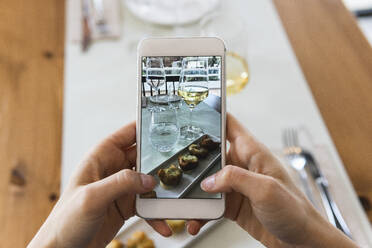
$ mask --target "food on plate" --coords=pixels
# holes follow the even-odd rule
[[[157,174],[160,180],[161,184],[161,186],[177,186],[179,183],[182,177],[182,170],[179,169],[179,168],[172,164],[167,168],[158,170]]]
[[[147,236],[145,232],[141,231],[135,231],[127,241],[126,244],[126,248],[155,248],[154,242]]]
[[[185,171],[191,170],[197,167],[198,163],[198,157],[194,155],[190,154],[183,154],[185,155],[180,155],[178,158],[179,165],[182,170]]]
[[[210,151],[214,150],[215,149],[219,146],[220,143],[218,142],[213,141],[210,137],[206,136],[205,137],[204,136],[200,142],[200,146]]]
[[[155,191],[151,191],[146,193],[141,194],[141,197],[144,198],[157,198],[157,195]]]
[[[206,148],[202,147],[198,144],[191,144],[188,148],[188,149],[190,153],[191,154],[197,156],[199,158],[203,158],[207,156],[208,154],[208,150]]]
[[[182,233],[180,232],[184,231],[186,222],[184,221],[186,220],[166,220],[166,222],[171,229],[173,233]]]
[[[106,247],[107,248],[124,248],[124,246],[122,242],[118,240],[115,239],[111,241]]]

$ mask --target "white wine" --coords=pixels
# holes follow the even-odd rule
[[[245,87],[249,80],[249,72],[247,63],[245,59],[237,54],[233,52],[227,52],[226,55],[226,72],[227,78],[226,82],[227,94],[229,95],[238,93]]]
[[[191,108],[193,108],[201,102],[208,97],[208,93],[209,93],[208,87],[198,86],[182,86],[178,91],[178,93],[189,106]]]

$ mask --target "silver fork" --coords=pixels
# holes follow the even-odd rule
[[[341,213],[336,204],[329,193],[328,188],[328,182],[322,174],[315,161],[314,157],[309,152],[302,149],[299,145],[297,133],[296,129],[292,128],[288,128],[283,131],[283,141],[286,147],[285,152],[288,160],[292,167],[296,169],[300,173],[301,180],[304,186],[306,195],[314,205],[313,197],[310,190],[307,179],[307,174],[305,168],[306,164],[310,171],[314,179],[319,190],[324,209],[331,224],[338,228],[351,238],[352,238],[350,231]]]
[[[305,169],[306,163],[307,163],[306,158],[303,154],[300,146],[298,140],[297,130],[293,128],[286,128],[283,132],[283,141],[285,148],[285,155],[288,160],[290,165],[298,172],[305,191],[305,193],[308,198],[312,203],[315,207],[315,204],[312,193],[309,186],[307,173]]]

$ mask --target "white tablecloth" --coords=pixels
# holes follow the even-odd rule
[[[355,210],[355,218],[360,220],[360,228],[370,232],[370,226],[347,177],[344,169],[305,80],[273,4],[270,0],[252,1],[235,0],[222,2],[223,11],[243,18],[246,23],[247,33],[243,34],[248,37],[248,58],[251,74],[249,85],[240,94],[228,97],[227,108],[254,133],[257,138],[272,148],[281,148],[281,131],[285,126],[304,125],[312,134],[314,143],[327,145],[336,163],[340,178],[349,187],[345,194],[345,200],[353,202]],[[135,119],[136,113],[136,44],[144,35],[186,35],[199,33],[194,27],[168,28],[153,27],[134,18],[124,9],[122,38],[117,41],[103,41],[94,44],[86,54],[82,54],[78,44],[66,43],[63,146],[62,187],[66,184],[75,167],[86,153],[100,140],[123,125]],[[260,247],[260,245],[238,227],[230,222],[226,222],[218,227],[192,247]],[[69,27],[78,23],[71,23],[67,17],[67,41]]]

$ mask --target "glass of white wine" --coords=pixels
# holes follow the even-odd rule
[[[181,96],[184,102],[189,106],[190,112],[189,124],[180,128],[180,134],[181,138],[188,140],[194,140],[202,135],[203,131],[200,127],[193,125],[193,112],[196,106],[208,97],[209,92],[208,83],[208,59],[203,57],[185,57],[182,62],[182,70],[180,78],[180,83],[178,91],[179,96]]]
[[[227,50],[226,55],[226,86],[227,94],[230,95],[238,93],[244,89],[249,80],[250,74],[247,61],[247,33],[246,26],[242,19],[237,16],[231,16],[233,15],[218,11],[204,17],[200,22],[201,36],[217,36],[223,38],[226,43]],[[232,28],[225,28],[230,27]]]
[[[151,98],[151,102],[155,105],[150,108],[150,111],[163,111],[166,109],[159,106],[159,93],[158,91],[161,86],[165,84],[165,72],[163,63],[163,59],[158,57],[148,57],[146,60],[146,83],[152,87],[154,89],[155,93],[155,98]]]

